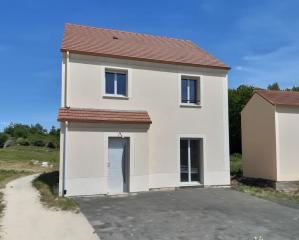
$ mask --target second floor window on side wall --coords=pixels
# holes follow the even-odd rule
[[[195,79],[190,79],[186,77],[183,77],[181,80],[181,103],[186,104],[199,104],[199,90],[198,92],[199,86],[199,80]]]
[[[105,94],[108,95],[116,96],[120,96],[124,97],[127,96],[127,73],[123,72],[106,71],[105,74]]]

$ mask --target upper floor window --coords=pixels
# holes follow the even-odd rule
[[[105,93],[106,95],[119,96],[123,97],[127,96],[127,72],[125,71],[118,71],[107,69],[105,72]]]
[[[200,93],[199,88],[200,82],[199,78],[194,78],[183,76],[181,79],[181,103],[184,104],[194,104],[199,105],[200,103]]]

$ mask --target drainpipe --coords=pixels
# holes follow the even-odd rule
[[[67,144],[67,140],[68,126],[69,126],[68,121],[65,121],[65,126],[64,137],[62,146],[63,152],[61,157],[60,170],[60,187],[59,196],[63,196],[66,194],[65,183],[65,175],[66,169],[65,171],[66,165],[67,153],[66,148]],[[69,73],[69,61],[70,55],[68,50],[66,53],[66,60],[65,64],[64,75],[62,78],[62,86],[63,90],[62,93],[63,97],[62,102],[62,107],[68,107],[68,93]]]
[[[70,69],[69,59],[70,61],[70,54],[68,50],[66,53],[66,62],[65,71],[65,75],[64,90],[65,88],[64,95],[65,95],[64,100],[64,107],[68,107],[68,102],[69,104],[68,97],[68,89],[70,73],[69,67]]]

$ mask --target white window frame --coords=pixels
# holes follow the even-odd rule
[[[202,76],[200,75],[189,74],[181,73],[178,78],[179,78],[179,105],[182,107],[202,107],[202,92],[203,94],[202,88],[203,90]],[[196,103],[183,103],[182,101],[182,97],[181,93],[182,91],[181,87],[183,78],[184,79],[196,80],[196,94],[198,102]],[[190,95],[190,90],[187,90],[187,99],[189,99]],[[188,82],[187,89],[189,89],[189,80]]]
[[[131,76],[132,71],[130,68],[126,68],[113,66],[103,66],[102,69],[102,94],[103,98],[107,98],[124,99],[129,99],[131,96]],[[115,78],[114,81],[114,94],[110,94],[106,93],[106,72],[119,73],[125,73],[126,75],[126,95],[123,95],[117,94],[117,82]]]
[[[202,134],[178,134],[177,137],[177,161],[178,185],[181,186],[196,186],[205,185],[207,173],[208,173],[207,169],[206,158],[206,136]],[[181,139],[200,140],[202,141],[202,157],[200,165],[200,181],[186,182],[181,182],[181,168],[180,149],[180,141]],[[189,158],[188,161],[189,163]]]

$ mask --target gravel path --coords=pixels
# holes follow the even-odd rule
[[[86,219],[81,213],[77,214],[72,212],[56,211],[45,208],[40,202],[38,192],[33,188],[31,183],[36,175],[32,175],[17,179],[7,184],[7,185],[4,191],[4,199],[6,207],[1,223],[1,237],[5,240],[54,240],[99,240],[93,229]]]

